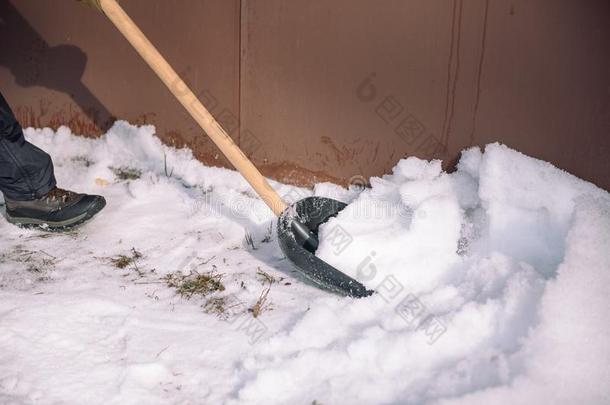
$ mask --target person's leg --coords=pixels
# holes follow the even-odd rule
[[[39,198],[45,195],[56,186],[52,161],[49,155],[25,140],[22,129],[4,98],[0,92],[0,191],[8,198],[21,201]]]
[[[4,196],[6,204],[6,217],[9,222],[21,225],[43,226],[50,229],[62,229],[74,226],[91,218],[105,206],[105,200],[102,196],[81,194],[58,188],[55,180],[52,161],[49,155],[25,140],[22,129],[2,95],[0,93],[0,190]]]

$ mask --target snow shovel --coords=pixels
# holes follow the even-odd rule
[[[320,197],[308,197],[288,206],[273,189],[262,175],[184,82],[115,0],[85,0],[83,1],[97,8],[105,14],[130,43],[232,164],[243,176],[278,218],[277,233],[280,246],[285,255],[292,261],[300,272],[319,287],[353,297],[365,297],[373,292],[367,289],[362,284],[321,260],[314,254],[318,246],[317,232],[319,225],[336,215],[346,205],[338,201]]]

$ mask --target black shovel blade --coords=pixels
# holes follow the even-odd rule
[[[315,250],[317,246],[317,235],[319,226],[330,218],[335,216],[347,205],[336,200],[322,197],[308,197],[291,205],[279,216],[277,228],[279,245],[284,253],[303,275],[320,287],[340,294],[358,298],[368,296],[373,293],[359,282],[315,256]],[[306,240],[303,236],[303,229],[309,229],[310,237]]]

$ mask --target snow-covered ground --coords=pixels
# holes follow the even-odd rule
[[[314,193],[351,202],[347,208],[322,228],[319,256],[378,291],[373,297],[357,300],[328,294],[306,283],[283,256],[276,242],[273,216],[236,172],[201,165],[188,150],[177,150],[161,145],[150,126],[137,128],[120,121],[101,139],[76,138],[67,128],[25,131],[29,140],[52,154],[61,187],[105,195],[109,205],[86,225],[65,234],[19,229],[0,217],[0,404],[205,404],[228,403],[294,404],[455,404],[610,403],[610,194],[554,167],[498,144],[463,152],[457,173],[442,173],[439,161],[428,162],[412,158],[398,162],[391,175],[371,179],[372,189],[346,190],[326,183],[315,186]],[[281,195],[291,201],[310,195],[309,191],[272,182]]]

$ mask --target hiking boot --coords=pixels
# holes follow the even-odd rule
[[[51,230],[59,230],[69,228],[75,226],[84,222],[92,217],[102,209],[106,204],[105,199],[101,196],[95,195],[81,194],[66,190],[61,189],[56,187],[44,196],[38,199],[29,201],[22,201],[12,200],[5,197],[7,220],[14,224],[26,226],[37,226]]]

